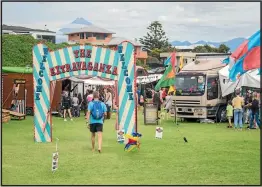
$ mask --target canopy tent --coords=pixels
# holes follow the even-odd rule
[[[249,71],[241,76],[240,79],[233,82],[229,79],[229,65],[227,65],[219,71],[219,78],[221,87],[222,95],[223,97],[228,95],[234,92],[236,88],[237,89],[243,87],[260,88],[260,75],[257,74],[259,73],[258,69],[252,70]]]
[[[76,77],[70,77],[69,79],[72,81],[76,82],[80,82],[91,85],[114,85],[115,83],[114,81],[107,79],[109,80],[105,79],[102,79],[98,77],[85,78],[81,77],[82,78]]]
[[[158,80],[161,79],[162,75],[163,74],[152,74],[154,75],[144,76],[138,76],[137,79],[137,83],[140,84],[145,84],[153,82]]]
[[[2,72],[5,73],[18,73],[31,74],[33,71],[32,67],[28,67],[30,66],[26,67],[2,67]]]

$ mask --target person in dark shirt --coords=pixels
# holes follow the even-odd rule
[[[252,103],[252,99],[251,92],[249,89],[244,100],[245,105],[244,112],[244,120],[245,124],[249,124],[251,113],[250,107],[249,104]]]
[[[71,113],[72,103],[71,105],[71,100],[67,92],[65,92],[63,97],[62,104],[64,112],[63,118],[64,116],[64,121],[68,121],[66,119],[66,112],[68,112],[69,116],[71,119],[71,121],[73,121]]]
[[[251,104],[249,104],[250,106],[251,111],[250,124],[250,129],[254,129],[253,126],[254,120],[255,120],[257,124],[260,127],[258,128],[262,128],[260,126],[259,111],[259,102],[257,98],[257,93],[254,93],[253,100]]]
[[[153,99],[153,103],[158,106],[158,111],[161,111],[161,104],[162,104],[161,100],[160,96],[161,98],[160,93],[161,92],[157,91],[154,93]]]
[[[83,102],[84,116],[86,116],[86,114],[88,105],[87,96],[89,95],[89,91],[87,88],[86,93],[85,95],[84,93],[83,100],[82,104]]]
[[[80,117],[80,115],[82,107],[83,99],[81,93],[78,93],[79,107],[78,111],[79,109],[79,112],[78,115],[79,113],[78,117]]]

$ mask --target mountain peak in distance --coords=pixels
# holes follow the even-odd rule
[[[82,18],[78,18],[71,23],[72,24],[77,24],[88,25],[92,25],[92,23],[88,21],[81,17]]]
[[[229,47],[231,51],[232,51],[236,50],[239,45],[243,43],[246,39],[242,37],[237,37],[239,38],[234,38],[230,40],[223,42],[214,42],[201,40],[197,42],[193,43],[191,43],[187,41],[182,42],[180,41],[174,41],[170,43],[174,46],[188,46],[196,44],[201,44],[206,45],[204,44],[215,45],[213,46],[218,47],[222,44],[224,44]]]

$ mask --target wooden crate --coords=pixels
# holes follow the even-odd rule
[[[2,113],[2,123],[6,123],[10,121],[11,118],[10,113],[9,111],[3,110]]]

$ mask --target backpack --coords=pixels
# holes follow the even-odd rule
[[[103,108],[101,102],[99,101],[94,101],[93,103],[93,107],[91,111],[91,115],[92,115],[94,119],[98,120],[103,118],[104,114]]]

